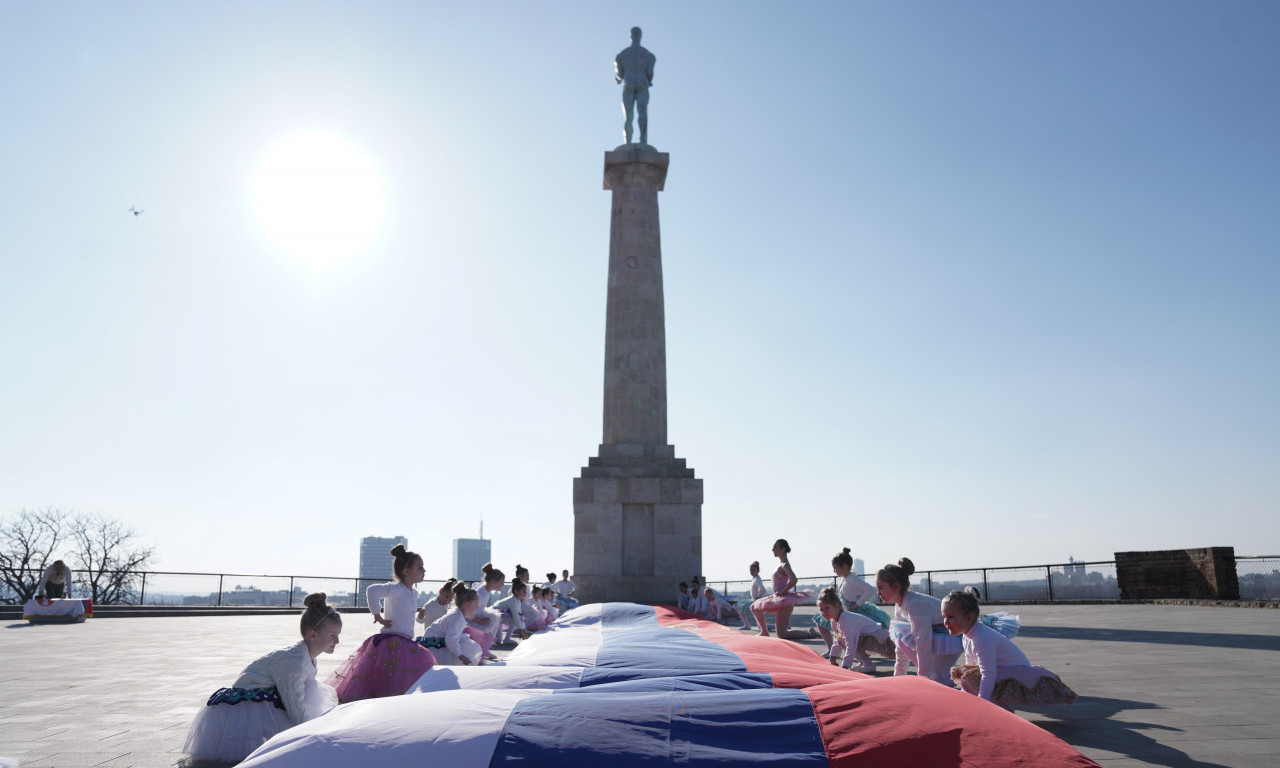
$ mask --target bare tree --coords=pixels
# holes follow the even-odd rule
[[[68,565],[77,571],[77,586],[89,593],[76,591],[77,596],[88,596],[97,604],[112,604],[128,601],[138,593],[135,587],[154,555],[154,549],[138,544],[134,530],[117,520],[96,514],[70,514],[54,508],[42,510],[25,510],[0,521],[0,601],[23,603],[33,597],[45,569],[59,548],[67,552]]]
[[[0,601],[25,602],[33,597],[44,570],[63,537],[66,514],[56,509],[49,508],[44,510],[22,510],[12,517],[0,522]]]
[[[114,604],[126,601],[137,596],[136,583],[154,555],[154,548],[141,546],[136,541],[135,531],[116,520],[93,514],[75,516],[71,521],[69,534],[77,556],[77,568],[84,573],[91,599],[97,604]]]

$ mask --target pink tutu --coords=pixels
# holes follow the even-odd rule
[[[496,637],[474,627],[467,626],[463,630],[464,634],[472,638],[481,648],[482,654],[486,656],[490,654],[490,648],[495,644]]]
[[[751,610],[759,610],[766,613],[776,613],[781,606],[788,605],[794,605],[812,598],[812,593],[808,591],[798,591],[779,596],[771,594],[756,600],[751,604]]]
[[[380,697],[402,695],[414,684],[423,673],[435,665],[436,660],[433,654],[413,641],[394,633],[385,632],[370,636],[333,674],[327,682],[336,690],[340,703]]]
[[[1074,703],[1078,697],[1057,675],[1040,666],[999,667],[996,672],[997,678],[992,697],[992,702],[1006,709],[1035,707]],[[952,680],[968,693],[978,695],[982,676],[978,665],[960,665],[952,668],[951,673]]]

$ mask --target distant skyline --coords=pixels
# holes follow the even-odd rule
[[[227,2],[0,3],[0,362],[0,516],[45,507],[119,517],[156,549],[156,570],[356,576],[361,536],[405,534],[434,578],[449,571],[452,540],[475,535],[482,517],[497,565],[540,573],[573,567],[572,481],[600,443],[609,194],[601,189],[603,153],[622,143],[622,113],[611,62],[637,24],[656,59],[648,138],[672,159],[661,206],[668,349],[669,438],[705,483],[703,573],[714,579],[745,578],[752,559],[772,570],[771,542],[788,538],[797,571],[816,576],[845,545],[871,569],[909,555],[921,570],[1111,559],[1115,551],[1233,545],[1240,554],[1280,554],[1280,4],[1269,2],[1093,2],[1054,4],[651,2],[637,8],[574,1],[503,11],[437,2]]]

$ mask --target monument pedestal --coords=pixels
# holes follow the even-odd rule
[[[701,519],[702,483],[667,442],[665,352],[665,323],[658,198],[668,171],[669,155],[647,146],[626,145],[605,154],[604,189],[612,191],[604,375],[603,443],[574,483],[575,543],[573,579],[582,602],[621,601],[650,602],[673,600],[678,582],[701,573]]]
[[[622,601],[641,602],[668,602],[674,599],[677,583],[701,572],[701,525],[702,483],[682,459],[676,458],[671,445],[605,444],[574,481],[575,545],[575,581],[577,592],[584,602]]]

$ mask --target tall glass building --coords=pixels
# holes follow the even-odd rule
[[[456,578],[469,582],[475,582],[482,579],[482,566],[491,561],[491,540],[482,539],[453,539],[452,575]]]

